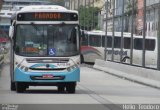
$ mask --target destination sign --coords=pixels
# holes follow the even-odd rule
[[[76,13],[69,13],[55,12],[31,12],[33,13],[29,12],[31,13],[19,13],[17,16],[17,20],[20,21],[77,21],[78,19],[78,14]]]

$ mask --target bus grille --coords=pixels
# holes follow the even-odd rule
[[[66,69],[67,68],[29,68],[30,70],[34,70],[47,71],[62,71]]]
[[[66,63],[70,60],[67,58],[29,58],[25,60],[29,63]]]

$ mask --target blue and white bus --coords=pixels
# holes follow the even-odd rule
[[[80,33],[78,15],[78,11],[69,10],[63,7],[55,5],[43,5],[41,6],[27,6],[16,12],[12,19],[12,25],[10,26],[10,30],[9,35],[12,40],[11,59],[10,69],[11,79],[11,90],[19,93],[23,92],[31,86],[57,86],[59,91],[65,91],[65,90],[69,93],[75,93],[76,85],[80,80],[80,66],[79,68],[80,60]]]

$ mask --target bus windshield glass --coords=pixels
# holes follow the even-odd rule
[[[14,48],[17,55],[28,56],[32,57],[46,56],[46,57],[50,56],[61,57],[78,55],[79,53],[79,36],[78,25],[67,25],[63,24],[55,25],[47,24],[43,25],[33,24],[25,25],[20,24],[22,25],[17,25],[16,32],[16,38],[15,46]]]

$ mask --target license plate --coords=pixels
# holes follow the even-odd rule
[[[50,74],[45,74],[41,77],[46,78],[53,78],[54,76]]]

